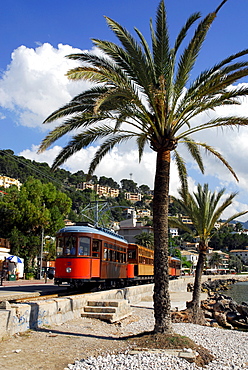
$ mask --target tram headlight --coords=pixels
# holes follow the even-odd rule
[[[67,273],[70,273],[72,269],[70,268],[72,267],[67,267],[66,270]]]

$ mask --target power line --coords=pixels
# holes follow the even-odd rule
[[[55,182],[56,183],[62,187],[65,188],[67,187],[60,182],[54,178],[36,168],[33,165],[22,160],[18,157],[11,154],[3,150],[0,150],[0,152],[1,152],[5,155],[29,168],[33,171],[36,172],[42,176],[45,177],[51,181]],[[69,188],[68,186],[67,188]]]

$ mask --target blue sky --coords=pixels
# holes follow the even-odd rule
[[[37,161],[47,161],[50,165],[60,146],[66,142],[65,138],[42,155],[37,155],[38,145],[53,125],[42,126],[42,121],[54,110],[67,102],[86,87],[86,83],[70,82],[63,76],[67,70],[75,65],[63,57],[68,54],[92,48],[91,38],[97,38],[117,41],[107,26],[103,16],[107,15],[120,23],[132,33],[135,26],[149,39],[149,21],[152,16],[154,20],[158,1],[152,0],[87,0],[2,0],[1,4],[0,21],[0,48],[1,52],[0,63],[0,149],[12,149],[15,153]],[[210,157],[205,158],[206,176],[202,177],[194,165],[186,155],[192,189],[198,181],[209,182],[213,190],[225,186],[228,191],[239,191],[239,196],[232,212],[248,209],[248,180],[246,156],[247,152],[248,130],[228,131],[224,134],[220,131],[205,133],[200,138],[221,151],[237,173],[240,181],[237,185],[226,169]],[[248,0],[228,0],[222,9],[210,30],[194,70],[193,76],[229,55],[248,47],[248,24],[247,20],[248,8]],[[124,147],[115,149],[97,169],[96,174],[112,177],[118,181],[123,178],[129,178],[131,172],[133,180],[140,184],[147,183],[152,189],[154,172],[154,154],[147,149],[142,162],[138,164],[136,148],[133,142]],[[216,8],[222,0],[179,0],[173,1],[165,0],[168,16],[169,28],[172,42],[186,20],[192,13],[200,11],[203,16]],[[83,169],[86,173],[90,158],[96,149],[91,147],[79,153],[66,163],[66,168],[73,172]],[[171,194],[175,194],[178,187],[178,180],[174,166],[172,166]],[[239,108],[238,114],[247,114],[248,108],[246,99]],[[247,84],[248,79],[240,82]]]

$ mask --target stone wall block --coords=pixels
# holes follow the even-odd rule
[[[30,314],[31,308],[29,304],[11,304],[10,316],[7,324],[8,330],[11,335],[15,333],[18,333],[27,331],[30,327]]]
[[[31,307],[30,322],[30,328],[32,329],[36,329],[45,325],[50,325],[52,321],[53,323],[53,318],[57,313],[57,306],[55,301],[53,300],[45,300],[47,301],[43,301],[29,302],[29,303]]]
[[[9,332],[8,325],[10,320],[11,314],[11,310],[1,309],[0,312],[0,339],[8,337],[10,334],[10,330]]]

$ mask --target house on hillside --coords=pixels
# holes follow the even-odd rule
[[[216,250],[210,249],[206,256],[206,263],[208,270],[211,270],[212,269],[219,273],[226,273],[229,269],[229,254],[226,253],[220,250]],[[218,255],[217,256],[215,260],[214,255]]]
[[[230,251],[230,255],[236,256],[239,257],[244,264],[248,264],[248,246],[246,246],[246,249],[242,250],[244,249],[235,249]]]
[[[187,250],[191,250],[198,251],[199,243],[200,242],[188,242],[184,241],[181,246],[183,250],[184,249]]]
[[[136,212],[135,211],[130,214],[130,218],[124,220],[119,223],[119,227],[118,234],[123,236],[129,243],[136,243],[136,241],[135,236],[136,236],[144,232],[149,233],[153,233],[153,228],[150,226],[144,226],[142,222],[138,221],[136,216]]]
[[[134,193],[126,192],[125,195],[125,199],[131,201],[129,202],[135,203],[139,201],[141,201],[142,197],[141,193]]]
[[[14,185],[17,186],[18,189],[20,189],[21,185],[22,185],[20,181],[16,179],[12,178],[11,178],[7,176],[0,175],[0,187],[9,188],[9,187]]]
[[[102,185],[98,184],[94,184],[89,182],[81,182],[83,183],[78,183],[76,187],[78,191],[79,190],[83,190],[81,191],[88,189],[94,190],[99,196],[99,197],[103,197],[102,196],[115,198],[118,197],[119,193],[119,189],[109,187],[109,186]]]
[[[186,258],[186,260],[191,262],[192,264],[192,269],[194,270],[197,264],[199,255],[195,250],[182,250],[181,252],[181,256]]]

